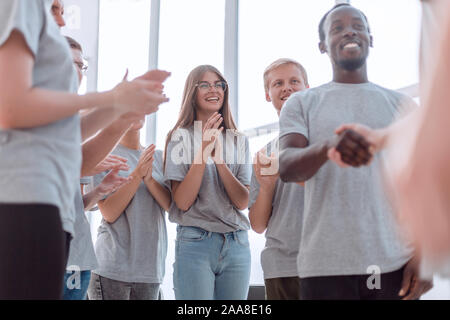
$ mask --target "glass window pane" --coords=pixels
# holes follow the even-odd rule
[[[419,1],[404,0],[394,0],[396,1],[382,0],[373,1],[367,0],[352,0],[352,5],[364,12],[368,19],[374,41],[374,47],[371,49],[368,61],[368,69],[370,81],[391,89],[399,89],[417,83],[419,78],[418,73],[419,49],[421,17],[421,9]]]
[[[114,87],[124,77],[127,67],[129,71],[128,79],[131,79],[147,71],[148,67],[150,13],[150,7],[151,1],[147,0],[100,0],[100,7],[99,34],[99,69],[98,86],[99,90],[108,90]]]
[[[323,15],[336,4],[334,0],[313,1],[309,0],[247,0],[239,2],[239,128],[242,130],[251,128],[277,121],[277,115],[271,104],[266,102],[263,83],[263,71],[270,63],[279,58],[291,58],[297,60],[306,68],[311,86],[318,85],[331,80],[331,68],[327,55],[321,55],[318,46],[319,39],[318,34],[318,25]]]
[[[160,19],[159,57],[158,68],[173,72],[165,84],[165,93],[170,98],[170,102],[161,106],[157,116],[157,148],[164,148],[165,140],[168,132],[175,125],[180,107],[185,81],[190,71],[198,65],[211,64],[224,73],[224,44],[225,0],[162,0],[161,4]]]
[[[100,0],[99,35],[98,70],[98,91],[110,90],[122,80],[128,68],[129,71],[128,80],[145,73],[148,69],[148,65],[150,21],[150,16],[151,0]],[[145,145],[145,134],[146,128],[141,128],[141,143]]]

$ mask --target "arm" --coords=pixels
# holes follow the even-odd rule
[[[216,167],[227,194],[234,206],[240,210],[246,209],[248,205],[249,196],[249,192],[248,188],[241,183],[233,174],[226,164],[217,164],[216,162]]]
[[[152,176],[153,170],[154,152],[150,161],[151,164],[144,178],[144,182],[148,190],[153,197],[157,202],[165,211],[169,211],[170,206],[171,202],[171,195],[169,191],[164,187],[159,184]],[[149,147],[155,150],[155,147],[152,143]]]
[[[128,205],[135,195],[144,177],[147,173],[151,164],[151,160],[154,150],[154,145],[153,148],[149,147],[142,153],[137,166],[130,175],[127,184],[123,185],[114,193],[105,200],[98,202],[99,208],[105,220],[109,223],[114,223],[125,210]]]
[[[256,232],[262,234],[266,229],[270,218],[272,213],[272,201],[275,191],[275,185],[272,186],[264,187],[261,186],[256,200],[249,210],[249,218],[251,225],[252,229]]]
[[[83,159],[81,171],[81,176],[88,176],[93,175],[92,171],[114,148],[125,133],[132,123],[126,119],[121,117],[109,126],[101,131],[99,134],[82,145],[82,155]]]
[[[98,133],[98,131],[110,125],[113,121],[117,119],[117,112],[115,112],[114,108],[105,108],[101,109],[97,108],[87,112],[82,115],[80,123],[81,129],[82,140],[83,142]],[[128,68],[123,80],[123,82],[127,80],[128,73]],[[131,118],[132,114],[130,114],[121,117],[126,117]],[[162,93],[162,90],[159,92]]]
[[[318,170],[325,164],[328,159],[327,153],[331,145],[331,141],[325,141],[321,143],[317,143],[311,146],[308,146],[309,143],[305,136],[298,134],[288,134],[280,138],[280,176],[282,181],[287,182],[301,182],[306,181],[315,175]]]
[[[278,173],[270,175],[262,175],[261,168],[268,168],[272,167],[272,160],[278,161],[274,158],[265,156],[265,151],[256,154],[253,167],[254,174],[257,184],[253,180],[252,183],[252,192],[258,192],[257,198],[253,204],[249,209],[249,219],[253,230],[258,233],[263,233],[266,229],[272,213],[272,202],[275,192],[276,185],[279,175]],[[253,188],[253,187],[259,185],[259,188]]]
[[[433,280],[420,279],[420,257],[416,254],[406,265],[403,272],[403,276],[401,289],[398,295],[402,297],[402,300],[417,300],[424,294],[433,288]]]
[[[86,193],[88,194],[83,195],[83,199],[84,207],[85,211],[88,211],[94,207],[102,198],[96,189],[95,189],[90,192]]]
[[[46,125],[73,115],[81,109],[106,108],[113,106],[119,114],[129,111],[141,112],[145,114],[155,112],[160,103],[168,101],[164,95],[151,91],[162,86],[159,82],[141,79],[128,82],[122,82],[110,91],[102,93],[90,93],[81,96],[76,94],[41,89],[32,86],[32,75],[34,63],[34,56],[27,46],[22,34],[14,30],[8,39],[0,48],[0,99],[0,128],[5,129],[13,129],[28,128]],[[170,74],[166,73],[165,78]]]
[[[87,140],[91,137],[98,133],[98,131],[110,125],[117,118],[117,114],[115,113],[113,108],[108,108],[98,109],[99,108],[92,110],[81,116],[81,121],[80,121],[82,140],[83,142]]]
[[[98,202],[98,206],[101,212],[104,219],[109,223],[114,223],[125,210],[128,205],[136,193],[143,179],[137,175],[130,174],[130,178],[129,183],[121,187],[114,193],[106,199]]]
[[[328,139],[328,140],[308,146],[308,141],[302,134],[290,134],[283,136],[280,140],[280,173],[281,179],[285,182],[303,182],[313,177],[322,166],[326,163],[329,158],[329,154],[338,153],[343,162],[353,167],[359,167],[370,163],[372,156],[369,143],[363,136],[352,130],[346,130],[339,135]]]
[[[83,199],[84,205],[85,210],[89,210],[97,204],[101,200],[107,195],[115,191],[119,187],[127,182],[128,178],[121,177],[118,175],[119,169],[116,169],[107,174],[100,184],[93,190],[87,194],[83,195]]]
[[[198,195],[203,177],[206,165],[202,158],[202,152],[199,152],[185,177],[182,182],[172,180],[171,182],[173,199],[179,209],[183,211],[187,211],[192,205],[195,201]]]

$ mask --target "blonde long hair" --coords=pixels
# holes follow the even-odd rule
[[[210,65],[200,65],[192,70],[187,77],[184,89],[181,107],[178,119],[173,129],[170,130],[167,136],[164,152],[164,171],[166,160],[168,143],[171,141],[172,134],[179,128],[188,128],[194,125],[194,122],[197,116],[197,110],[196,99],[198,90],[196,85],[200,82],[205,73],[209,71],[215,73],[219,78],[221,80],[226,82],[225,78],[218,69]],[[224,99],[223,104],[219,112],[223,118],[223,124],[224,130],[231,129],[238,131],[233,118],[229,104],[229,97],[228,86],[224,93]]]

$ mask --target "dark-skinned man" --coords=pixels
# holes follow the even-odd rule
[[[338,136],[334,135],[334,130],[342,124],[355,122],[378,128],[390,124],[403,106],[415,106],[412,99],[396,92],[383,88],[368,81],[366,60],[373,41],[366,16],[359,10],[347,4],[334,6],[323,18],[319,26],[320,41],[319,46],[321,52],[329,55],[333,70],[333,80],[329,83],[306,91],[293,94],[283,107],[280,118],[280,176],[284,182],[305,182],[305,202],[302,235],[298,258],[298,269],[301,280],[300,295],[301,299],[417,299],[433,285],[419,279],[417,269],[419,257],[407,243],[407,238],[398,227],[391,207],[382,187],[378,171],[379,157],[372,157],[368,142],[355,131],[347,130]],[[353,167],[344,169],[329,161],[328,153],[338,154],[341,160]]]

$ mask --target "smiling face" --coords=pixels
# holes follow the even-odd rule
[[[225,91],[221,88],[217,88],[215,85],[223,81],[217,74],[211,71],[206,71],[198,83],[197,87],[196,100],[196,105],[199,112],[208,113],[206,114],[213,113],[220,110],[223,106],[224,98]],[[206,85],[209,83],[209,86]]]
[[[355,8],[350,6],[342,6],[334,10],[330,13],[325,21],[323,28],[325,36],[325,40],[320,43],[320,50],[324,53],[326,52],[330,57],[334,65],[346,71],[354,71],[364,66],[366,62],[369,52],[369,46],[372,46],[372,36],[370,35],[367,21],[361,12]]]
[[[285,101],[287,100],[292,93],[309,88],[300,69],[295,65],[291,63],[281,65],[268,73],[267,78],[266,100],[272,103],[279,115]]]

